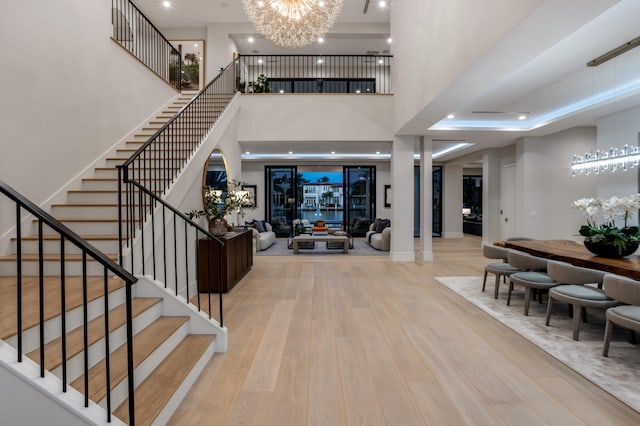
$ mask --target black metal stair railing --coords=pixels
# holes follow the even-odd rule
[[[90,258],[103,266],[102,282],[105,318],[104,357],[107,374],[106,389],[106,401],[107,421],[111,422],[111,389],[109,381],[110,362],[108,321],[109,303],[109,289],[108,276],[115,276],[123,280],[125,284],[126,302],[125,300],[128,386],[129,424],[135,425],[132,308],[132,286],[137,280],[134,276],[32,202],[5,183],[0,180],[0,192],[15,203],[16,255],[16,320],[17,362],[23,362],[23,258],[21,221],[25,213],[29,213],[37,219],[38,237],[38,274],[39,322],[38,326],[39,344],[40,376],[45,377],[45,343],[51,336],[46,337],[45,314],[46,305],[57,302],[45,300],[44,241],[44,225],[60,236],[59,263],[60,295],[58,301],[60,305],[61,368],[62,392],[67,392],[68,379],[67,368],[67,344],[66,340],[67,326],[66,298],[67,284],[66,261],[68,244],[75,246],[82,254],[83,327],[85,331],[85,337],[83,345],[84,361],[83,365],[84,383],[84,406],[89,407],[89,367],[88,358],[89,344],[86,337],[88,304],[86,296],[88,287],[87,260]]]
[[[155,73],[179,91],[181,88],[181,82],[182,56],[180,51],[174,47],[170,43],[136,5],[129,0],[112,0],[112,19],[113,33],[112,38],[137,58]]]
[[[119,232],[125,237],[129,248],[129,262],[126,266],[131,270],[151,275],[186,298],[188,303],[196,303],[199,310],[204,308],[200,298],[200,291],[196,283],[197,300],[190,300],[191,292],[190,287],[196,280],[197,256],[191,255],[199,237],[211,240],[220,245],[224,243],[161,199],[162,195],[170,186],[222,114],[235,94],[234,68],[231,63],[169,121],[164,125],[124,163],[118,166]],[[222,326],[222,294],[218,290],[219,304],[219,321]],[[209,318],[213,318],[211,302],[207,306]],[[121,264],[124,258],[122,244],[119,251]],[[134,241],[140,242],[134,247]]]
[[[239,55],[236,66],[237,84],[238,90],[245,93],[340,93],[363,94],[391,94],[391,68],[392,56],[388,55]]]

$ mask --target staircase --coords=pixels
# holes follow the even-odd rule
[[[112,421],[129,423],[127,339],[125,308],[125,285],[121,279],[108,277],[106,268],[67,242],[62,256],[60,235],[34,218],[31,232],[21,237],[22,313],[22,351],[30,361],[44,367],[67,385],[107,411],[102,422],[113,413]],[[132,286],[133,346],[133,366],[135,370],[135,423],[140,424],[165,423],[190,386],[215,351],[216,335],[202,331],[203,315],[187,305],[173,302],[169,293],[155,283],[146,286],[146,291],[140,290],[140,282]],[[92,176],[81,178],[80,189],[68,190],[66,202],[50,205],[51,215],[114,261],[118,261],[119,247],[127,238],[118,231],[118,165],[125,161],[190,100],[194,93],[182,93],[156,116],[104,158],[101,165],[95,168]],[[0,339],[17,348],[17,254],[0,256]],[[173,158],[167,171],[172,174],[181,168],[192,152],[183,150],[179,159]],[[142,170],[149,168],[167,170],[162,156],[157,156],[144,164]],[[85,269],[88,275],[85,292],[82,276]],[[18,242],[15,237],[12,241],[14,253],[18,252]],[[60,273],[64,264],[64,290]],[[45,308],[41,315],[39,307],[41,302]],[[218,112],[227,104],[215,107]],[[38,237],[42,232],[42,246]],[[43,255],[40,263],[40,249]]]

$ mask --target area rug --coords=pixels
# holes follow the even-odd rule
[[[354,248],[348,251],[348,256],[389,256],[389,252],[376,250],[366,242],[364,238],[354,238]],[[254,253],[258,256],[286,256],[293,255],[293,250],[288,248],[286,238],[278,238],[274,245],[265,250]],[[326,249],[326,242],[316,242],[314,249],[299,249],[299,253],[295,256],[306,255],[337,255],[344,256],[343,249]]]
[[[640,345],[633,345],[627,342],[626,330],[615,326],[608,358],[602,357],[602,352],[605,324],[604,313],[594,310],[587,310],[588,323],[582,323],[580,331],[580,341],[572,340],[572,320],[568,315],[567,305],[554,303],[550,327],[545,326],[546,303],[532,302],[529,317],[523,315],[524,300],[523,291],[514,291],[510,307],[506,305],[506,286],[502,285],[499,299],[493,299],[494,280],[490,276],[485,293],[481,291],[482,277],[435,277],[438,281],[481,309],[543,350],[634,409],[640,412]]]

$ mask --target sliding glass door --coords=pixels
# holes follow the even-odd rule
[[[376,171],[375,166],[345,166],[343,172],[344,192],[345,196],[344,209],[345,213],[344,218],[347,232],[354,236],[363,236],[368,229],[368,225],[373,221],[375,214],[375,202],[376,186],[375,181]]]
[[[285,237],[291,235],[293,221],[297,216],[298,193],[297,182],[297,166],[266,166],[265,171],[266,193],[267,221],[271,224],[276,235],[280,237]]]

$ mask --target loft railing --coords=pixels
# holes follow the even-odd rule
[[[106,400],[107,422],[111,421],[112,410],[111,406],[110,361],[110,334],[107,314],[110,310],[108,292],[109,287],[108,276],[117,276],[125,282],[126,302],[126,333],[128,384],[129,424],[135,425],[132,311],[132,285],[138,280],[132,275],[32,202],[5,183],[0,180],[0,192],[15,203],[16,221],[16,303],[17,361],[22,363],[23,355],[23,265],[21,220],[24,212],[30,213],[37,219],[38,235],[38,256],[39,332],[39,346],[40,376],[45,377],[45,342],[49,340],[45,335],[45,304],[50,302],[44,298],[44,225],[48,227],[60,236],[59,256],[60,260],[60,318],[62,392],[67,392],[68,379],[67,370],[67,348],[66,335],[67,331],[66,290],[65,255],[68,243],[78,248],[82,254],[83,326],[85,333],[83,344],[84,361],[83,365],[84,383],[84,406],[89,407],[89,364],[88,357],[89,345],[86,331],[88,327],[88,310],[87,291],[88,287],[87,262],[89,257],[103,266],[103,294],[105,318],[104,357],[107,374],[106,387]],[[47,333],[54,333],[47,328]]]
[[[130,271],[140,271],[144,274],[151,273],[155,279],[160,276],[166,287],[175,288],[176,294],[186,291],[187,302],[191,302],[189,286],[195,282],[197,256],[189,256],[200,237],[212,240],[221,245],[222,242],[162,200],[161,196],[168,189],[194,152],[204,140],[207,134],[220,117],[235,94],[234,67],[230,64],[169,121],[164,125],[124,163],[118,166],[118,181],[119,227],[120,235],[125,235],[129,248]],[[220,292],[219,297],[219,321],[222,326],[222,296]],[[201,310],[200,293],[198,289],[197,307]],[[122,245],[119,252],[122,265],[124,252]],[[134,251],[132,242],[140,241]],[[208,313],[210,318],[212,306],[208,303]],[[156,212],[156,207],[161,207],[160,212]]]
[[[384,55],[240,55],[236,62],[237,86],[239,91],[246,93],[321,93],[391,94],[391,64],[392,56]]]
[[[178,90],[181,90],[181,79],[182,57],[181,52],[174,47],[169,42],[134,3],[129,0],[112,0],[112,13],[113,39],[137,58],[155,73]]]

